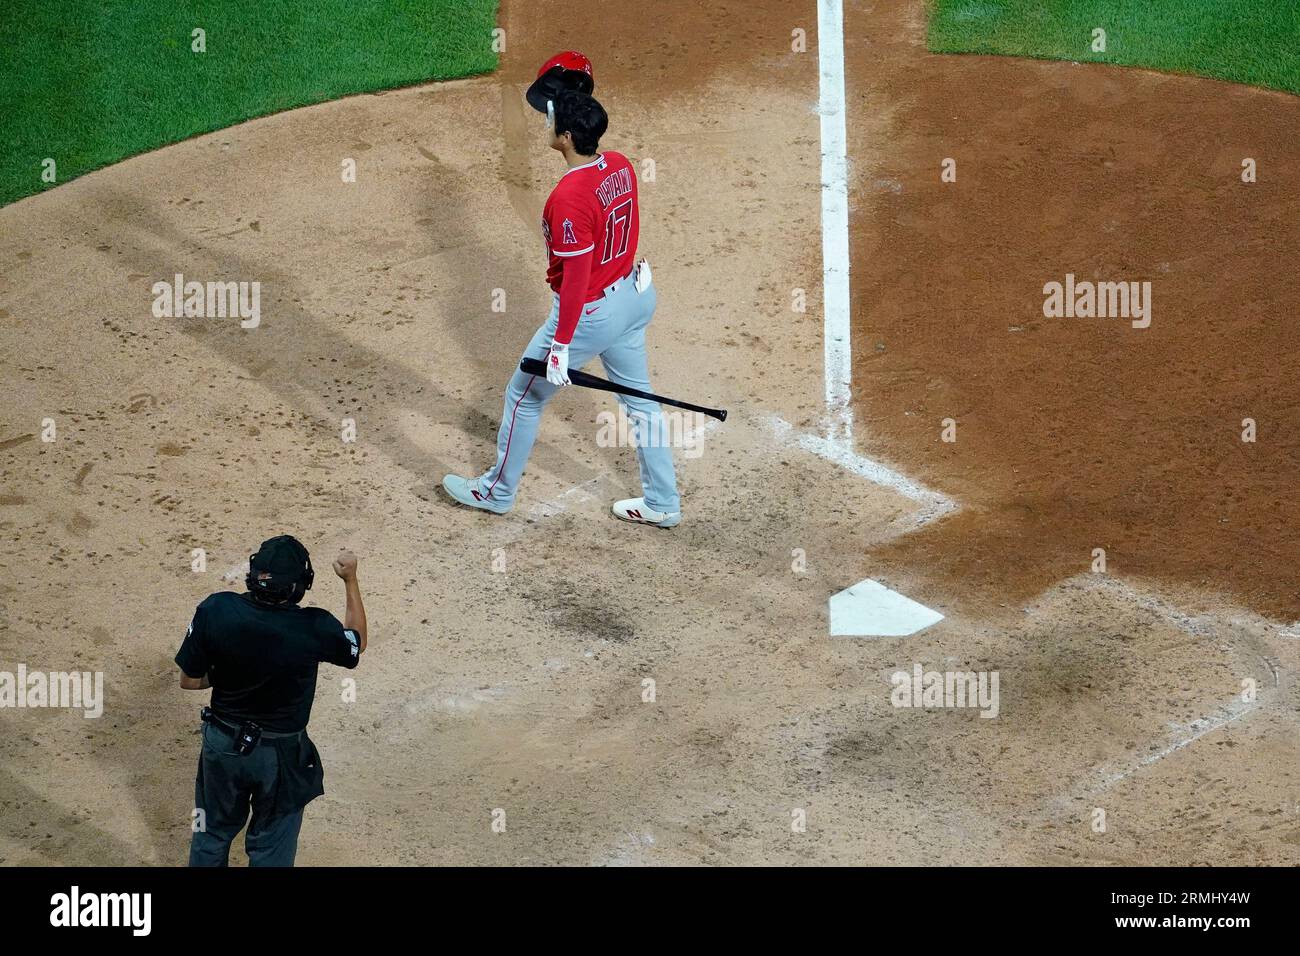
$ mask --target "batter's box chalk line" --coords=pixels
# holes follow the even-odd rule
[[[793,426],[777,415],[768,417],[769,426],[781,442],[804,450],[872,483],[889,489],[921,505],[915,521],[918,527],[957,511],[959,507],[954,500],[890,467],[860,454],[854,449],[851,440],[840,440],[807,433],[797,432]]]
[[[1128,762],[1114,761],[1095,767],[1083,776],[1077,788],[1054,799],[1034,820],[1041,822],[1068,809],[1075,800],[1096,798],[1120,783],[1213,733],[1269,707],[1274,699],[1262,694],[1248,699],[1237,696],[1225,702],[1210,713],[1186,723],[1169,723],[1165,735],[1149,742],[1147,754]],[[1064,583],[1077,583],[1094,590],[1112,594],[1138,608],[1155,614],[1170,625],[1198,638],[1212,639],[1219,635],[1226,625],[1275,632],[1285,637],[1285,626],[1249,611],[1236,608],[1230,616],[1187,613],[1160,596],[1143,591],[1124,581],[1103,575],[1075,575]]]
[[[1225,628],[1237,628],[1250,630],[1261,636],[1274,634],[1281,638],[1294,638],[1300,635],[1293,633],[1300,622],[1288,625],[1242,607],[1228,607],[1228,613],[1203,612],[1198,614],[1184,611],[1164,597],[1109,574],[1080,573],[1061,583],[1077,584],[1087,589],[1111,594],[1159,617],[1175,627],[1195,637],[1210,639],[1223,634]]]
[[[1247,702],[1236,697],[1212,713],[1183,725],[1172,725],[1169,734],[1161,741],[1152,743],[1157,749],[1126,765],[1113,762],[1096,767],[1084,774],[1081,783],[1075,789],[1051,800],[1045,808],[1031,817],[1031,822],[1042,823],[1071,809],[1077,800],[1095,800],[1120,783],[1189,746],[1209,734],[1258,712],[1262,706],[1263,698],[1257,697]]]
[[[534,504],[530,509],[529,517],[535,520],[554,516],[563,513],[571,507],[595,499],[597,490],[605,478],[602,475],[563,491],[553,499]]]

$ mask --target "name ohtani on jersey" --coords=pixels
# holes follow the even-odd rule
[[[632,192],[633,188],[632,170],[629,166],[616,171],[604,179],[596,191],[602,207],[607,208],[617,198]]]

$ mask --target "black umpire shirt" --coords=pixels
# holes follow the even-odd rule
[[[228,591],[211,594],[198,607],[175,661],[191,678],[208,675],[212,690],[211,707],[218,716],[237,725],[251,720],[272,733],[294,733],[307,727],[313,702],[319,661],[354,669],[359,661],[359,635],[322,608],[261,603],[250,595]]]

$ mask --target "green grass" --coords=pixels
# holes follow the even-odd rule
[[[932,0],[929,48],[942,53],[986,53],[1146,67],[1169,72],[1194,74],[1300,94],[1300,0]],[[1106,31],[1107,51],[1092,52],[1092,31],[1099,26]]]
[[[59,183],[132,155],[257,116],[356,93],[487,72],[496,68],[497,56],[491,49],[498,0],[0,0],[0,205],[52,186],[39,178],[45,157],[56,159]],[[206,30],[206,53],[191,52],[192,32],[197,26]]]

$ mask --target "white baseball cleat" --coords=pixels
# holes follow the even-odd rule
[[[672,513],[657,511],[647,506],[643,497],[617,501],[612,506],[611,511],[617,518],[631,522],[651,525],[665,529],[674,527],[680,523],[681,519],[680,511]]]

